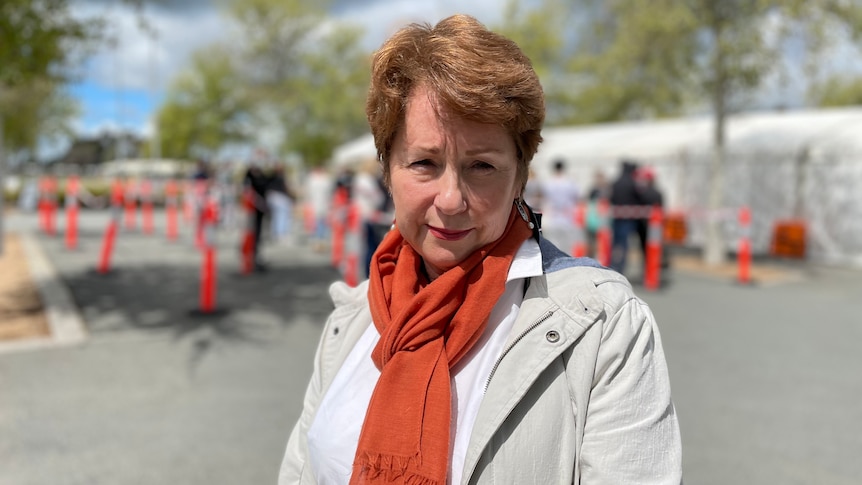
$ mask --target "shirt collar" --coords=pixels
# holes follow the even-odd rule
[[[507,283],[517,279],[523,279],[542,275],[543,271],[542,262],[542,256],[539,244],[534,238],[530,237],[521,245],[513,260],[508,273]]]

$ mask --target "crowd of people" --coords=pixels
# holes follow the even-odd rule
[[[621,160],[618,175],[613,179],[609,179],[604,170],[595,170],[591,184],[586,188],[568,173],[566,160],[558,159],[553,162],[550,176],[542,179],[532,176],[526,186],[525,199],[530,206],[542,215],[541,224],[544,237],[566,251],[574,254],[573,248],[583,237],[586,257],[598,258],[598,233],[604,227],[609,227],[613,243],[609,266],[622,274],[626,274],[630,243],[634,237],[643,261],[646,259],[646,250],[650,207],[664,207],[663,195],[657,184],[655,168],[629,159]],[[607,213],[602,213],[602,203],[607,203]]]

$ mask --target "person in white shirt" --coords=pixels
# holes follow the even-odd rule
[[[567,175],[565,162],[560,158],[554,162],[552,176],[542,181],[541,186],[542,199],[541,204],[543,234],[545,238],[567,252],[571,251],[578,235],[576,231],[584,231],[576,226],[576,211],[580,195],[578,185]]]

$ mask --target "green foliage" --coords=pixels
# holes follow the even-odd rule
[[[166,101],[157,114],[157,125],[160,136],[160,151],[163,156],[173,158],[208,158],[225,143],[246,139],[246,125],[251,105],[247,97],[234,61],[224,49],[215,46],[195,54],[190,68],[175,79],[169,91]]]
[[[160,109],[158,119],[162,153],[166,156],[188,158],[211,154],[226,143],[239,140],[253,143],[255,134],[263,131],[281,134],[281,154],[296,153],[309,165],[321,164],[329,158],[334,147],[367,131],[363,103],[367,92],[370,55],[360,47],[362,31],[352,26],[335,22],[326,16],[326,3],[295,0],[233,0],[227,9],[239,28],[239,35],[230,41],[232,50],[222,47],[212,47],[198,54],[191,69],[175,80],[167,100]]]
[[[101,38],[103,23],[96,19],[77,19],[71,16],[68,0],[3,0],[0,4],[0,117],[4,118],[2,137],[11,151],[32,150],[38,137],[68,132],[68,121],[76,112],[74,104],[63,90],[64,84],[75,75],[74,68],[79,62]]]
[[[61,88],[58,83],[42,78],[33,80],[30,83],[13,88],[9,91],[15,96],[9,96],[3,106],[7,113],[9,122],[4,124],[4,134],[7,147],[16,152],[31,150],[35,147],[39,138],[52,137],[72,134],[67,122],[79,112],[77,105]]]
[[[862,77],[833,77],[813,87],[810,96],[815,104],[822,107],[836,107],[856,105],[862,105]]]
[[[862,5],[859,1],[826,0],[815,2],[802,0],[581,0],[566,2],[559,0],[542,0],[527,9],[524,1],[510,0],[500,30],[518,41],[534,62],[546,88],[550,123],[584,123],[662,117],[677,114],[696,103],[706,101],[719,119],[738,107],[732,103],[759,86],[765,77],[780,68],[780,54],[786,39],[802,39],[812,70],[817,64],[817,55],[834,41],[836,31],[845,28],[855,40],[862,40]],[[559,59],[564,67],[555,69],[554,65]]]
[[[334,147],[365,132],[364,100],[368,85],[369,55],[359,47],[362,31],[355,27],[335,22],[325,16],[326,4],[305,2],[298,0],[236,0],[231,11],[241,27],[244,65],[244,81],[260,110],[261,120],[277,119],[284,134],[282,151],[298,153],[308,165],[319,165],[329,158]]]

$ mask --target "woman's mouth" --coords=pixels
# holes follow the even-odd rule
[[[429,232],[435,237],[442,240],[449,241],[456,241],[465,238],[472,230],[450,230],[442,228],[432,227],[434,226],[428,226]]]

